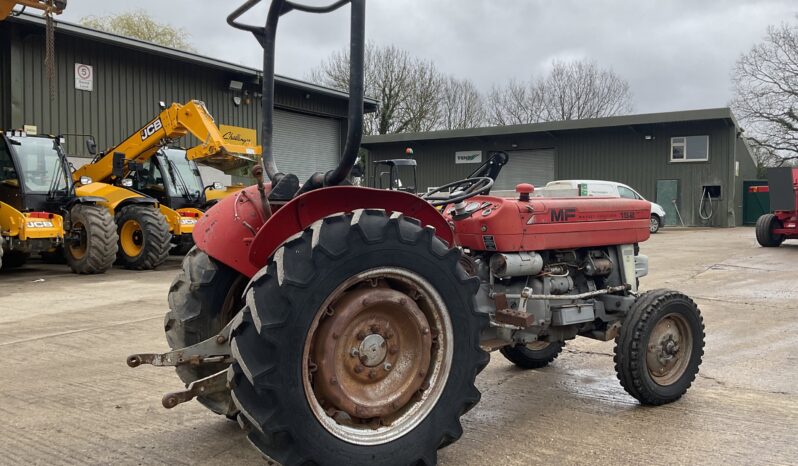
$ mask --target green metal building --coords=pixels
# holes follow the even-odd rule
[[[261,70],[99,31],[60,21],[55,21],[55,78],[52,84],[52,94],[45,67],[45,21],[39,16],[23,14],[0,23],[0,129],[20,129],[25,125],[34,125],[40,133],[65,135],[68,152],[77,166],[85,162],[84,135],[93,135],[101,149],[115,145],[152,119],[160,111],[158,101],[183,103],[192,99],[203,100],[218,123],[260,131],[261,99]],[[335,166],[345,141],[348,95],[339,91],[284,77],[277,77],[275,88],[275,153],[280,170],[295,173],[303,180],[315,171],[326,171]],[[376,101],[366,99],[366,111],[376,109]],[[192,137],[180,141],[186,148],[197,143]]]
[[[743,182],[756,179],[756,165],[749,149],[740,136],[741,129],[729,108],[710,109],[482,128],[371,136],[364,139],[363,146],[368,152],[369,161],[404,158],[406,148],[411,147],[418,165],[418,182],[420,191],[465,177],[487,158],[490,151],[501,150],[509,153],[510,159],[496,183],[496,189],[513,189],[518,182],[529,182],[538,186],[557,179],[609,180],[628,184],[648,199],[659,203],[666,211],[666,225],[679,225],[679,215],[686,226],[707,226],[730,227],[743,223]],[[708,220],[702,219],[699,210],[704,190],[710,190],[712,217]],[[704,217],[711,210],[705,204]]]

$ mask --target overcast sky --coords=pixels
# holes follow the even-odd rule
[[[588,58],[610,68],[630,82],[635,102],[635,113],[641,113],[726,106],[731,96],[730,72],[738,56],[762,38],[768,25],[784,21],[795,22],[798,5],[794,0],[671,0],[660,1],[616,0],[371,0],[367,1],[367,38],[379,44],[394,44],[422,58],[432,60],[443,72],[473,80],[483,91],[510,78],[525,79],[545,72],[553,59]],[[250,34],[227,27],[224,17],[242,1],[152,0],[125,1],[71,0],[61,19],[76,23],[82,16],[113,14],[140,7],[159,20],[185,29],[199,54],[260,68],[261,48]],[[277,73],[299,79],[334,50],[342,48],[348,39],[348,7],[332,15],[289,14],[281,21],[278,36]],[[263,24],[267,0],[244,19]],[[332,1],[304,0],[308,3],[325,4]]]

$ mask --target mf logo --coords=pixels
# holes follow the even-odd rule
[[[141,140],[144,141],[158,131],[163,128],[160,118],[158,118],[151,123],[141,131]]]
[[[552,209],[551,214],[551,222],[566,222],[575,217],[576,208],[561,208],[559,209]]]

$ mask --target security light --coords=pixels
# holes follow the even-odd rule
[[[229,90],[237,92],[239,92],[243,90],[243,82],[234,80],[231,80],[229,84]]]

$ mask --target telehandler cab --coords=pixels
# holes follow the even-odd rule
[[[27,134],[23,131],[0,132],[0,244],[0,249],[5,250],[4,267],[15,267],[23,265],[31,253],[46,255],[60,254],[62,246],[67,263],[74,272],[84,274],[102,273],[112,266],[116,253],[116,234],[111,217],[101,205],[106,199],[97,197],[79,197],[72,182],[68,161],[61,149],[59,137]]]
[[[193,100],[183,105],[175,103],[168,107],[162,104],[163,109],[157,117],[118,145],[98,154],[93,139],[87,140],[88,151],[96,156],[92,162],[81,167],[72,174],[77,186],[77,194],[83,196],[101,196],[109,199],[105,205],[115,218],[119,237],[118,262],[128,268],[144,270],[155,268],[166,260],[171,248],[188,249],[193,245],[191,234],[197,221],[202,215],[202,194],[196,195],[196,186],[189,185],[196,179],[184,175],[181,170],[198,160],[226,171],[255,161],[260,154],[260,148],[227,143],[223,138],[203,102]],[[169,158],[168,145],[191,133],[201,141],[199,145],[185,151],[185,163],[173,152]],[[79,183],[84,176],[94,181],[87,185]],[[172,195],[170,189],[181,194]]]
[[[254,448],[281,464],[379,465],[436,464],[437,450],[453,443],[463,434],[459,418],[478,403],[481,395],[473,383],[494,349],[522,368],[543,367],[557,356],[566,340],[579,336],[616,342],[615,365],[622,386],[642,404],[672,403],[684,394],[697,374],[703,352],[703,323],[696,303],[680,292],[663,289],[640,293],[636,280],[647,273],[647,259],[638,252],[638,244],[648,239],[649,205],[643,201],[614,198],[532,198],[533,186],[520,183],[514,200],[489,195],[494,179],[485,175],[444,185],[421,198],[405,192],[341,185],[355,162],[362,134],[363,110],[365,0],[340,0],[327,6],[308,6],[285,0],[272,0],[264,28],[241,24],[237,19],[260,1],[249,0],[228,17],[229,25],[252,32],[264,48],[263,93],[263,171],[268,179],[220,201],[201,218],[193,234],[197,245],[187,256],[169,292],[169,309],[163,326],[173,351],[165,354],[131,354],[128,365],[174,366],[188,389],[164,395],[162,402],[168,409],[195,397],[212,411],[238,419]],[[349,104],[346,144],[338,167],[326,173],[316,173],[300,187],[297,177],[277,170],[272,152],[275,36],[279,18],[290,12],[326,13],[351,5]]]

